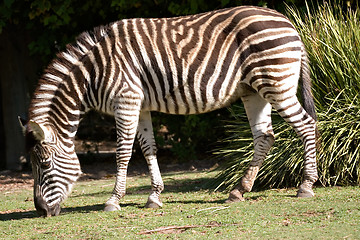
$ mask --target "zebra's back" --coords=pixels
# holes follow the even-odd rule
[[[269,9],[253,7],[239,7],[184,17],[157,19],[137,19],[123,20],[117,23],[120,35],[124,35],[121,44],[120,51],[126,51],[133,55],[124,61],[128,61],[122,68],[136,69],[145,94],[144,109],[174,114],[190,114],[206,112],[226,106],[250,89],[243,84],[251,86],[258,91],[256,87],[262,84],[275,84],[274,79],[285,75],[294,74],[298,76],[299,69],[292,68],[290,74],[283,71],[279,74],[281,67],[296,61],[300,64],[302,44],[297,33],[289,21],[281,14]],[[275,71],[267,67],[275,65]],[[270,76],[272,81],[266,81]]]

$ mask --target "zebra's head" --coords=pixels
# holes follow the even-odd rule
[[[28,121],[23,127],[26,140],[26,147],[30,155],[34,180],[34,203],[37,211],[40,216],[57,216],[60,212],[60,204],[67,196],[70,192],[73,184],[77,179],[81,173],[79,161],[74,150],[74,145],[69,146],[67,142],[66,146],[61,142],[57,133],[50,127],[38,124],[33,121]]]

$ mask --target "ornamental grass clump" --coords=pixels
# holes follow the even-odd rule
[[[318,118],[318,129],[320,133],[317,158],[319,175],[319,183],[325,186],[338,185],[360,185],[360,93],[360,10],[345,9],[340,6],[324,3],[313,10],[307,9],[306,13],[300,13],[297,9],[289,7],[287,13],[300,34],[307,50],[311,68],[313,83],[313,92],[316,103]],[[303,151],[301,143],[297,138],[295,132],[274,112],[273,117],[273,124],[276,142],[264,163],[255,182],[255,188],[264,187],[268,188],[296,186],[301,183],[303,160]],[[228,124],[230,137],[223,141],[228,142],[228,146],[217,151],[220,156],[227,159],[224,168],[218,176],[216,184],[220,188],[230,189],[238,183],[253,154],[252,138],[245,114],[242,106],[236,106],[231,109],[236,119]]]

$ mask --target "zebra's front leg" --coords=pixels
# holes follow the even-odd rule
[[[164,185],[161,176],[156,155],[157,150],[156,145],[154,138],[150,112],[146,111],[147,112],[141,112],[140,114],[138,130],[138,139],[144,156],[147,162],[149,169],[151,180],[152,191],[145,206],[145,207],[150,208],[157,208],[162,207],[162,203],[159,197],[164,188]]]
[[[105,211],[113,211],[120,210],[119,200],[125,195],[126,191],[126,180],[128,164],[132,154],[132,150],[138,124],[139,120],[140,107],[140,103],[137,105],[135,99],[133,105],[120,104],[118,105],[122,107],[115,110],[115,116],[117,135],[117,142],[116,157],[117,169],[116,180],[114,188],[112,195],[105,204]]]
[[[271,123],[271,105],[262,98],[256,93],[251,93],[250,95],[242,97],[242,99],[251,128],[254,140],[254,155],[252,160],[249,165],[249,166],[241,180],[241,182],[230,192],[229,197],[226,201],[227,203],[234,202],[244,201],[243,193],[250,192],[252,188],[257,175],[260,168],[267,154],[274,143],[274,135]]]

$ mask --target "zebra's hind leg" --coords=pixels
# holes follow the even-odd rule
[[[152,193],[151,193],[145,206],[145,207],[150,208],[157,208],[162,207],[162,203],[159,197],[164,188],[164,185],[161,176],[156,155],[156,144],[154,138],[150,112],[141,112],[140,114],[138,130],[138,134],[137,136],[144,156],[146,160],[148,165],[151,178]]]
[[[250,125],[254,140],[254,154],[253,158],[250,163],[249,166],[241,180],[240,184],[237,185],[230,193],[229,197],[226,201],[227,203],[232,202],[244,201],[243,194],[246,192],[250,192],[251,190],[258,172],[268,152],[274,143],[274,134],[272,129],[271,120],[271,105],[266,101],[257,93],[250,93],[250,94],[241,98],[243,102]]]
[[[299,187],[299,189],[297,193],[297,197],[311,197],[315,195],[312,189],[313,184],[317,181],[318,178],[316,162],[316,123],[314,119],[308,114],[300,104],[295,94],[293,97],[282,103],[276,104],[278,103],[272,104],[282,118],[291,125],[301,139],[303,143],[304,147],[304,158],[305,158],[302,183]]]
[[[112,195],[105,204],[105,211],[113,211],[120,210],[119,200],[125,195],[126,191],[126,180],[128,164],[132,154],[132,150],[135,137],[139,120],[140,109],[141,103],[140,99],[132,98],[134,99],[118,99],[118,107],[114,112],[116,124],[117,138],[116,161],[117,165],[117,169],[116,180],[114,188]]]

